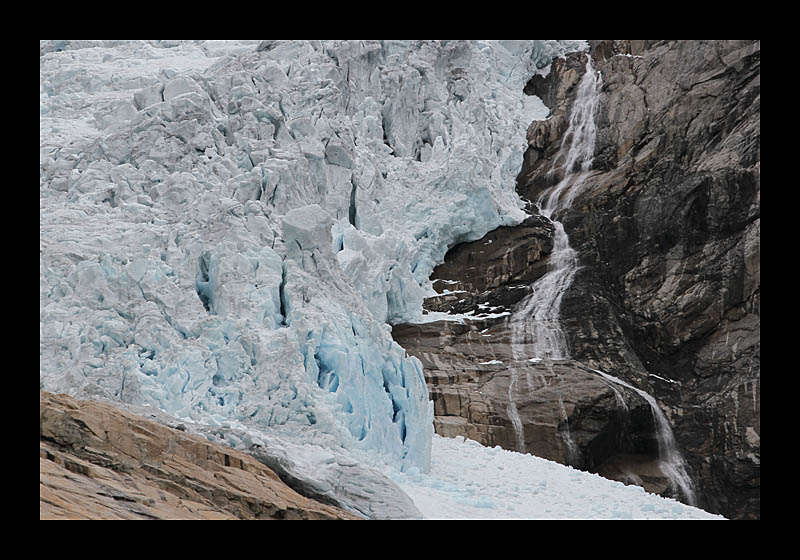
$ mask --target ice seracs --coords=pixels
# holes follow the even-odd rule
[[[430,289],[428,276],[451,245],[525,218],[514,184],[526,145],[525,134],[533,108],[521,91],[530,76],[577,42],[537,41],[245,41],[239,42],[69,41],[40,43],[40,386],[49,390],[151,405],[174,415],[212,424],[235,420],[291,438],[348,451],[364,451],[403,469],[428,469],[433,413],[419,363],[391,340],[389,323],[420,319],[422,299]]]

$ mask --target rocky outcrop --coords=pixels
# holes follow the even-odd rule
[[[67,396],[40,391],[40,519],[359,519],[355,515],[302,496],[290,488],[270,469],[247,454],[182,431],[183,426],[171,428],[100,402],[75,400]]]
[[[570,360],[547,362],[519,362],[509,352],[508,329],[501,319],[490,322],[470,321],[466,325],[450,321],[395,327],[395,336],[422,360],[434,408],[434,426],[437,433],[446,437],[462,436],[492,446],[532,453],[537,456],[601,474],[611,479],[637,483],[654,493],[671,492],[669,481],[658,465],[658,449],[652,415],[646,402],[636,393],[608,382],[584,364]],[[513,418],[514,413],[520,417],[521,432],[517,432]]]
[[[582,192],[556,219],[563,223],[581,265],[562,301],[561,322],[569,344],[572,361],[554,365],[560,387],[586,385],[585,394],[563,389],[559,393],[568,422],[560,425],[554,412],[549,421],[551,428],[525,438],[527,450],[623,479],[653,480],[652,423],[642,406],[622,407],[608,385],[585,383],[582,373],[603,370],[653,395],[668,419],[697,490],[698,505],[731,518],[760,518],[760,43],[756,41],[590,41],[594,67],[602,76],[593,167]],[[425,363],[432,397],[438,402],[436,430],[473,434],[488,445],[513,445],[502,385],[491,391],[488,386],[510,376],[507,325],[501,317],[491,324],[475,323],[458,326],[431,324],[394,330],[397,339]],[[533,123],[528,132],[529,147],[518,181],[518,193],[531,202],[562,177],[549,173],[567,127],[570,106],[586,63],[586,52],[555,60],[547,77],[535,77],[525,88],[553,109],[550,119]],[[502,308],[511,310],[526,292],[504,282],[508,276],[533,280],[547,264],[547,243],[528,249],[525,271],[495,273],[498,256],[485,254],[486,239],[453,248],[440,269],[466,293],[446,295],[455,312],[499,306],[501,288],[514,295]],[[494,231],[491,246],[510,255],[518,235],[512,227]],[[525,401],[519,407],[526,434],[542,422],[525,412]],[[478,370],[458,364],[491,361],[491,355],[504,363]],[[565,425],[579,453],[567,454]],[[521,371],[520,379],[536,379],[538,367]],[[540,409],[556,410],[556,392]],[[477,349],[480,357],[456,359],[453,366],[444,364]],[[484,410],[490,430],[470,410]],[[442,295],[428,303],[442,311]],[[483,350],[487,335],[493,336],[491,351]],[[547,232],[547,220],[540,217],[540,232]],[[636,398],[622,390],[622,400]],[[594,427],[581,433],[578,425]]]
[[[529,284],[542,275],[547,254],[552,247],[552,228],[545,219],[538,216],[517,227],[497,230],[475,242],[462,244],[453,249],[443,264],[436,269],[434,286],[442,293],[425,301],[429,311],[446,311],[463,319],[393,326],[393,338],[421,360],[434,408],[434,431],[446,437],[463,436],[486,445],[525,452],[625,482],[637,483],[652,492],[673,495],[677,492],[659,465],[659,451],[654,420],[649,404],[636,392],[609,382],[586,364],[573,360],[527,360],[514,355],[508,313],[530,290]]]

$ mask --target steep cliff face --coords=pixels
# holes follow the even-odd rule
[[[656,421],[641,396],[628,387],[601,382],[596,375],[600,370],[654,396],[671,426],[701,507],[734,518],[760,518],[760,45],[758,41],[592,41],[589,53],[602,81],[596,115],[597,136],[592,167],[582,191],[568,207],[551,217],[563,224],[580,265],[562,301],[560,317],[572,360],[555,363],[520,363],[509,347],[512,323],[501,318],[468,322],[460,330],[434,323],[395,330],[395,337],[413,353],[418,345],[436,407],[437,430],[479,433],[473,410],[483,407],[494,437],[482,440],[528,451],[673,494],[657,464]],[[497,229],[490,245],[487,238],[454,248],[433,276],[459,282],[465,293],[441,296],[427,305],[443,311],[442,300],[457,312],[514,306],[548,262],[548,219],[538,216],[540,236],[529,238],[527,250],[519,251],[519,228]],[[517,184],[521,197],[534,202],[564,176],[550,172],[568,126],[569,112],[587,61],[585,51],[555,60],[547,77],[536,76],[525,88],[552,108],[551,117],[528,128],[529,149]],[[465,371],[497,387],[478,395],[463,384]],[[471,352],[479,355],[453,375],[452,356]],[[551,410],[547,421],[539,420],[543,409]]]
[[[565,219],[583,265],[562,311],[575,358],[596,361],[611,370],[622,370],[616,347],[620,330],[639,362],[627,360],[631,368],[648,372],[653,391],[671,415],[674,431],[695,476],[706,507],[735,518],[760,516],[760,46],[758,41],[681,41],[634,44],[627,42],[598,42],[593,45],[598,68],[606,78],[598,124],[597,173],[590,188]],[[541,166],[524,182],[536,188]]]

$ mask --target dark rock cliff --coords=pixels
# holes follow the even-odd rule
[[[561,305],[561,322],[569,344],[571,361],[519,363],[509,350],[509,324],[502,316],[458,323],[435,323],[395,327],[395,338],[423,361],[435,406],[437,431],[446,435],[465,435],[489,445],[519,448],[512,417],[519,413],[525,451],[645,486],[649,490],[677,496],[657,467],[653,416],[638,393],[599,380],[595,370],[605,371],[653,395],[668,419],[697,491],[697,506],[733,518],[760,518],[760,41],[591,41],[590,55],[602,76],[593,167],[581,195],[559,216],[581,265]],[[535,216],[516,228],[502,228],[477,241],[453,248],[434,275],[450,293],[428,301],[429,309],[462,312],[511,311],[545,269],[552,246],[552,226],[545,217]],[[534,201],[560,177],[547,175],[565,132],[576,85],[584,72],[586,52],[555,60],[548,75],[532,79],[525,92],[539,96],[552,110],[550,119],[533,123],[528,133],[529,147],[516,188],[524,199]]]

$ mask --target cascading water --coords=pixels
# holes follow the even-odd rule
[[[563,437],[567,450],[567,464],[572,465],[577,464],[580,457],[580,450],[570,434],[569,425],[569,421],[565,406],[561,397],[559,397],[559,402],[561,417],[565,427],[563,433]]]
[[[674,488],[679,489],[683,497],[689,505],[696,505],[696,498],[693,483],[687,472],[685,460],[679,450],[672,431],[668,421],[655,400],[650,394],[622,380],[598,370],[593,371],[612,383],[631,389],[640,395],[650,406],[656,426],[656,434],[659,451],[659,465],[662,471]]]
[[[515,365],[532,358],[550,361],[569,358],[569,351],[559,318],[563,296],[571,284],[578,268],[576,253],[571,247],[562,223],[554,219],[557,214],[569,208],[574,200],[580,193],[591,170],[597,131],[595,117],[602,80],[600,73],[594,71],[591,56],[587,54],[585,72],[578,86],[567,130],[548,176],[564,173],[557,185],[544,192],[537,202],[540,214],[550,219],[554,226],[554,248],[550,255],[548,272],[533,284],[531,293],[509,319],[512,351]],[[661,470],[688,503],[693,506],[696,502],[693,484],[687,472],[684,459],[678,448],[668,421],[652,396],[636,387],[605,373],[595,370],[609,382],[620,403],[625,404],[614,384],[626,387],[638,393],[649,404],[655,421]],[[519,368],[512,366],[508,394],[509,400],[508,413],[515,431],[519,451],[524,452],[523,428],[514,398],[519,378]],[[564,438],[570,455],[578,453],[567,430]],[[562,417],[567,420],[562,400]]]
[[[549,269],[532,287],[532,292],[522,303],[520,309],[509,318],[512,354],[516,364],[532,357],[552,360],[565,359],[569,357],[566,339],[559,320],[562,298],[571,284],[578,267],[576,253],[570,246],[563,224],[552,219],[555,212],[568,208],[578,194],[591,168],[596,138],[595,115],[602,81],[599,72],[594,72],[591,57],[587,54],[586,70],[579,84],[566,133],[549,175],[563,170],[563,177],[555,186],[544,193],[537,203],[541,215],[551,219],[555,228],[554,247],[549,257]],[[509,404],[507,410],[515,431],[519,451],[524,451],[524,438],[514,395],[518,379],[518,368],[512,367],[509,388]]]
[[[562,224],[552,218],[558,211],[567,209],[579,193],[591,168],[596,138],[595,115],[602,81],[599,72],[594,71],[591,58],[587,53],[586,69],[578,87],[568,126],[552,168],[547,174],[553,174],[563,170],[563,177],[554,187],[544,192],[537,203],[540,214],[552,220],[554,227],[554,247],[549,258],[549,269],[533,286],[533,292],[524,300],[520,309],[511,319],[512,345],[522,356],[554,359],[565,359],[569,357],[565,336],[561,328],[559,318],[562,299],[571,284],[577,268],[576,252],[570,247],[569,240]]]

